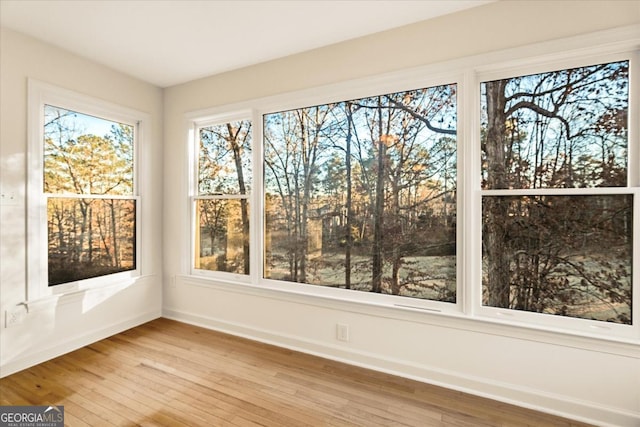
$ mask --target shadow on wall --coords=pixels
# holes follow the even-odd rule
[[[150,277],[122,280],[116,283],[98,288],[82,290],[62,295],[53,296],[31,302],[27,305],[9,305],[9,310],[17,316],[17,320],[5,328],[5,318],[2,323],[2,332],[0,336],[0,377],[67,352],[155,317],[152,310],[148,310],[148,302],[153,301],[154,277]]]

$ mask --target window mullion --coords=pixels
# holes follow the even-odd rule
[[[250,200],[253,206],[251,213],[251,226],[250,231],[251,253],[251,282],[257,285],[263,276],[264,254],[264,221],[263,221],[265,209],[263,176],[264,178],[263,165],[264,154],[263,145],[263,117],[259,111],[253,109],[252,114],[253,128],[253,144],[252,151],[253,169],[252,167],[254,185]]]
[[[463,265],[463,312],[473,316],[481,304],[481,268],[479,252],[481,245],[481,217],[476,213],[481,212],[479,192],[480,162],[480,121],[478,105],[480,105],[479,86],[475,72],[469,68],[464,74],[464,81],[463,88],[464,102],[460,105],[467,120],[461,120],[460,126],[465,130],[464,139],[458,144],[464,156],[464,166],[459,169],[464,192],[461,201],[463,205],[461,211],[464,227],[461,231],[463,242],[460,246]]]
[[[596,195],[619,194],[629,194],[631,190],[629,187],[606,187],[604,188],[598,187],[596,188],[552,188],[530,189],[507,189],[481,190],[482,197],[489,196],[533,196],[556,195],[564,195],[568,196],[575,195]]]

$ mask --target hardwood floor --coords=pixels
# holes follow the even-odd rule
[[[73,426],[390,426],[585,426],[580,423],[458,392],[335,362],[235,337],[165,319],[158,319],[0,380],[0,405],[64,405],[66,425]]]

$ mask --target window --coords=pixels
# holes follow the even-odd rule
[[[265,249],[264,278],[456,303],[456,84],[450,84],[273,113],[264,115],[264,235]]]
[[[227,272],[245,275],[250,274],[249,201],[252,179],[251,159],[252,151],[252,137],[251,120],[238,120],[219,124],[197,126],[197,164],[196,195],[194,199],[195,225],[195,247],[194,268],[203,271]]]
[[[48,285],[52,286],[123,271],[135,270],[136,204],[133,195],[133,149],[134,127],[49,105],[44,105],[44,194],[47,200],[48,254]]]
[[[138,270],[138,252],[139,242],[138,223],[139,201],[136,178],[136,146],[138,121],[117,107],[53,87],[31,81],[30,85],[31,101],[31,115],[30,186],[32,193],[29,200],[30,206],[31,253],[34,261],[30,269],[30,298],[47,295],[53,292],[77,289],[96,282],[99,278],[115,277],[120,274],[136,275]],[[43,290],[45,282],[50,291]]]
[[[632,313],[632,278],[634,225],[634,198],[638,194],[630,189],[628,128],[629,110],[629,61],[625,60],[483,82],[481,86],[482,134],[482,304],[487,306],[631,325]]]
[[[639,102],[632,91],[637,57],[628,44],[615,53],[601,47],[586,55],[584,50],[513,60],[514,51],[474,58],[247,102],[194,115],[198,167],[193,191],[195,250],[192,272],[213,274],[224,281],[370,305],[415,309],[504,324],[619,339],[640,339],[639,292],[640,266],[640,147],[636,117]],[[238,120],[237,110],[251,111]]]

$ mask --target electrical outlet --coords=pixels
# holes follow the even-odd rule
[[[340,323],[336,325],[336,336],[337,340],[347,342],[349,342],[349,326],[345,324],[340,324]]]
[[[10,310],[6,310],[5,315],[5,327],[7,328],[14,325],[21,323],[25,318],[27,314],[27,310],[25,306],[21,305]]]

